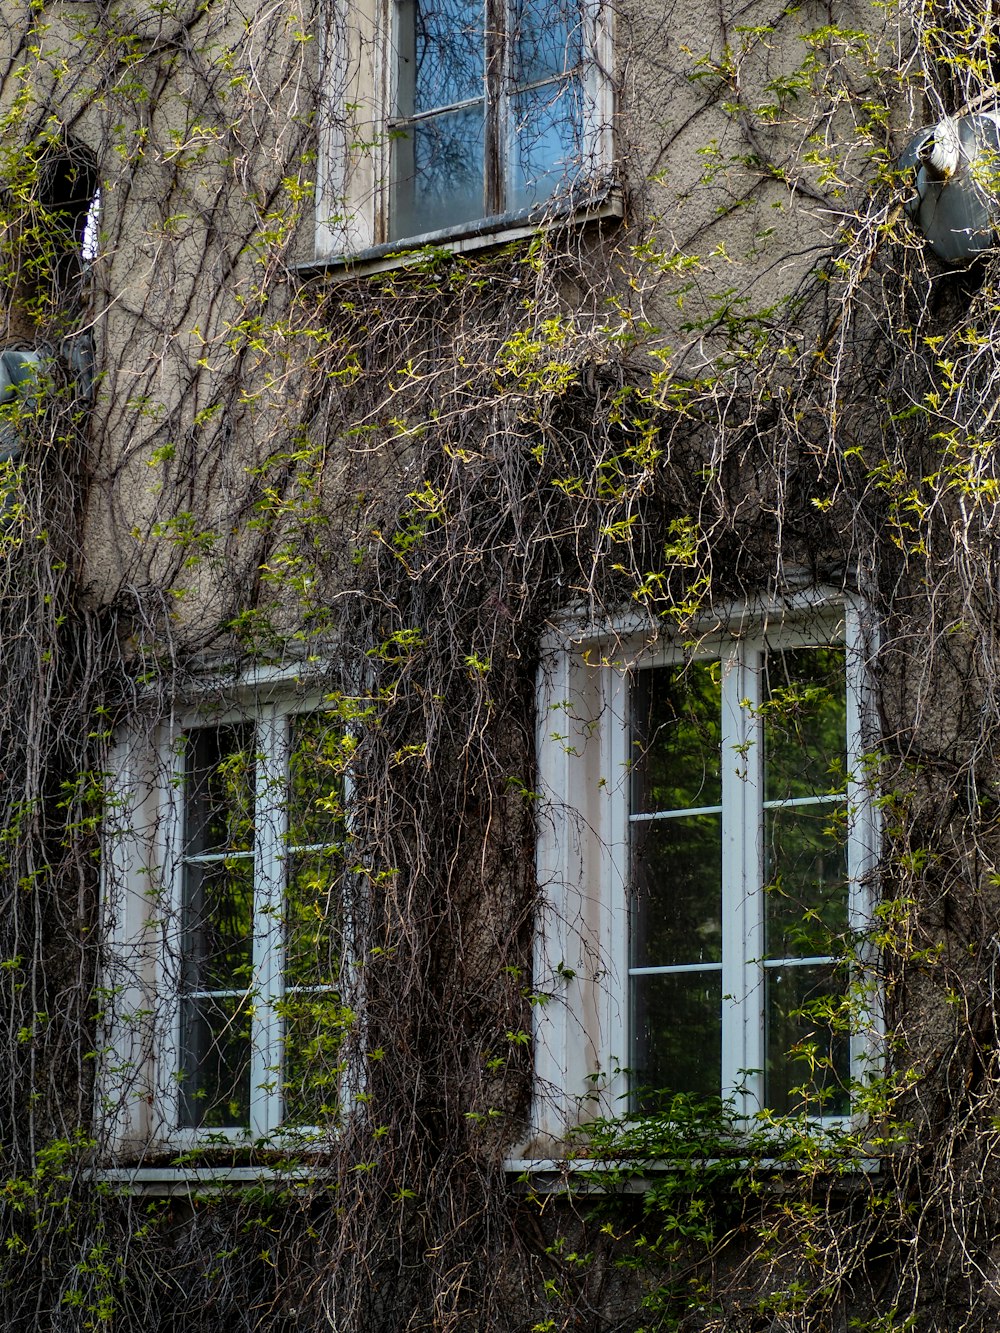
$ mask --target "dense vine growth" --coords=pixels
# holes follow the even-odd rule
[[[310,265],[317,180],[338,104],[329,30],[353,21],[335,6],[62,2],[9,6],[0,21],[0,237],[6,347],[42,350],[42,370],[3,401],[0,536],[0,1024],[5,1076],[0,1082],[0,1320],[7,1329],[399,1331],[987,1329],[996,1324],[1000,1075],[996,1057],[1000,625],[996,413],[999,289],[992,257],[953,272],[936,262],[907,223],[895,157],[908,127],[992,95],[995,18],[973,5],[874,4],[835,25],[823,4],[697,13],[660,1],[615,13],[616,187],[625,215],[583,224],[563,213],[524,237],[462,255],[430,246],[393,268]],[[881,1072],[855,1094],[859,1117],[830,1136],[799,1120],[737,1128],[726,1107],[679,1099],[654,1118],[582,1124],[568,1153],[599,1165],[552,1182],[504,1169],[529,1129],[533,1008],[549,1002],[553,979],[533,974],[537,801],[533,710],[540,637],[557,612],[639,612],[648,628],[687,643],[738,604],[815,584],[858,594],[869,612],[868,669],[880,736],[867,779],[882,822],[874,901],[846,1023],[870,1023]],[[318,1027],[307,1056],[329,1114],[313,1136],[174,1146],[127,1139],[121,1108],[147,1096],[141,1059],[120,1057],[123,1028],[155,1041],[154,1022],[135,998],[150,958],[120,932],[139,867],[120,858],[137,806],[123,799],[122,744],[158,757],[144,780],[171,789],[164,719],[253,697],[269,668],[294,681],[333,720],[324,799],[342,826],[335,881],[351,884],[336,1016]],[[147,918],[151,935],[177,936],[151,867]],[[128,1182],[139,1166],[163,1171],[173,1192],[144,1192]]]

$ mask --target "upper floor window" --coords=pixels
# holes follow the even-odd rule
[[[193,715],[182,728],[165,730],[157,746],[125,736],[116,755],[117,796],[109,822],[105,876],[105,909],[109,939],[108,1057],[100,1084],[107,1119],[118,1121],[117,1139],[184,1144],[210,1133],[258,1139],[283,1129],[323,1129],[338,1119],[342,1098],[342,1046],[354,1018],[342,995],[345,918],[345,736],[338,717],[280,699],[212,717]]]
[[[611,107],[608,14],[599,0],[391,0],[386,11],[361,4],[349,24],[331,35],[325,56],[328,95],[322,140],[317,245],[321,254],[337,255],[397,241],[446,240],[477,232],[496,232],[537,217],[546,209],[589,206],[606,192],[611,155]]]
[[[535,986],[554,995],[537,1013],[538,1127],[551,1142],[579,1119],[652,1110],[676,1093],[723,1098],[743,1116],[766,1111],[828,1119],[850,1114],[852,1081],[862,1076],[872,1052],[873,1016],[848,995],[860,965],[854,943],[868,918],[867,875],[874,858],[872,814],[864,755],[872,745],[865,694],[867,648],[859,609],[818,595],[755,617],[747,610],[734,633],[704,638],[695,648],[624,638],[557,647],[542,673],[538,757],[546,813],[540,823],[538,867],[547,902],[537,948]]]
[[[46,243],[46,267],[56,296],[61,301],[78,296],[80,280],[86,265],[96,257],[98,245],[99,205],[99,181],[95,158],[90,150],[78,144],[67,143],[46,153],[39,163],[37,187],[38,201],[44,210],[43,221],[37,233]]]
[[[392,160],[390,239],[412,236],[483,218],[533,208],[573,182],[584,162],[584,11],[577,0],[424,0],[396,0],[396,109],[389,125]]]

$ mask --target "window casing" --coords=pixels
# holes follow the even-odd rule
[[[345,918],[345,738],[340,720],[322,710],[279,698],[222,714],[190,716],[180,727],[164,726],[157,746],[129,736],[119,744],[115,772],[119,794],[106,845],[105,914],[109,943],[107,1042],[99,1094],[119,1149],[131,1141],[168,1146],[328,1131],[337,1122],[343,1103],[342,1046],[354,1018],[342,995]]]
[[[591,211],[595,200],[607,198],[611,157],[610,14],[598,0],[372,0],[340,18],[327,34],[324,54],[327,90],[321,147],[317,248],[319,257],[335,257],[399,242],[449,241],[476,233],[500,233],[546,212]]]
[[[578,1120],[652,1109],[675,1092],[724,1097],[744,1116],[763,1110],[829,1119],[850,1114],[849,1080],[861,1077],[872,1054],[872,1031],[847,1030],[843,997],[860,964],[844,962],[868,916],[867,877],[874,858],[874,831],[863,756],[872,747],[863,669],[868,649],[858,608],[815,593],[760,612],[738,612],[736,632],[701,641],[694,653],[639,637],[554,637],[540,685],[539,758],[543,801],[538,867],[547,902],[536,948],[536,987],[553,997],[536,1015],[537,1085],[535,1155],[547,1156]]]

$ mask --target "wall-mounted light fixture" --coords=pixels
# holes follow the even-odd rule
[[[924,127],[910,142],[899,159],[899,170],[916,170],[915,193],[905,209],[938,257],[953,264],[969,260],[997,245],[1000,216],[1000,111],[945,117],[934,125]]]

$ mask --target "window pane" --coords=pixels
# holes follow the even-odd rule
[[[284,1121],[291,1124],[319,1126],[329,1122],[338,1113],[340,1077],[342,1072],[340,1055],[343,1039],[353,1020],[353,1014],[343,1007],[338,996],[332,992],[302,992],[287,995],[280,1006],[285,1028],[283,1080],[284,1096]]]
[[[293,717],[289,777],[288,814],[289,826],[287,840],[290,847],[324,845],[337,839],[342,825],[343,755],[341,746],[343,732],[326,713],[314,713]]]
[[[515,123],[514,162],[512,166],[508,208],[521,210],[543,202],[557,192],[568,188],[581,171],[581,106],[579,85],[575,79],[548,83],[517,95],[513,100]]]
[[[850,1040],[848,1032],[831,1023],[831,1010],[836,1009],[846,987],[843,974],[828,966],[765,968],[766,1034],[766,1105],[780,1115],[806,1111],[814,1115],[844,1115],[849,1113]]]
[[[253,847],[255,760],[252,748],[254,729],[246,724],[194,729],[186,736],[184,791],[185,821],[185,853],[191,856],[230,851],[250,851]]]
[[[513,79],[518,87],[566,73],[582,65],[583,37],[580,5],[572,0],[514,0],[510,10]]]
[[[286,921],[286,986],[308,986],[336,983],[340,969],[340,904],[342,889],[342,855],[339,848],[331,847],[321,851],[290,858],[287,890]]]
[[[247,989],[252,981],[253,859],[248,856],[235,859],[189,864],[184,868],[183,985],[187,991]]]
[[[484,6],[474,0],[403,0],[398,6],[398,73],[397,98],[398,116],[405,117],[483,97],[485,42]]]
[[[181,1098],[181,1127],[245,1127],[249,1125],[251,1040],[250,1033],[250,1007],[243,998],[224,997],[182,1001],[181,1015]]]
[[[843,647],[808,647],[768,654],[765,665],[766,683],[763,708],[764,720],[765,800],[782,800],[843,791],[846,785],[846,659]]]
[[[823,956],[833,953],[848,928],[848,878],[845,805],[826,804],[772,809],[765,811],[766,955],[776,958]]]
[[[666,819],[633,824],[635,900],[633,930],[633,966],[657,966],[721,960],[721,814]]]
[[[481,218],[484,214],[484,120],[482,103],[459,111],[441,114],[396,130],[393,147],[395,164],[392,217],[393,237],[411,236]]]
[[[637,1109],[653,1109],[655,1102],[644,1090],[668,1091],[710,1096],[720,1095],[721,1045],[721,972],[713,972],[639,976],[633,979],[633,1000],[632,1085],[637,1094]]]
[[[639,671],[633,696],[633,812],[676,810],[718,805],[721,801],[721,692],[718,663],[698,662],[689,667],[673,666]]]

